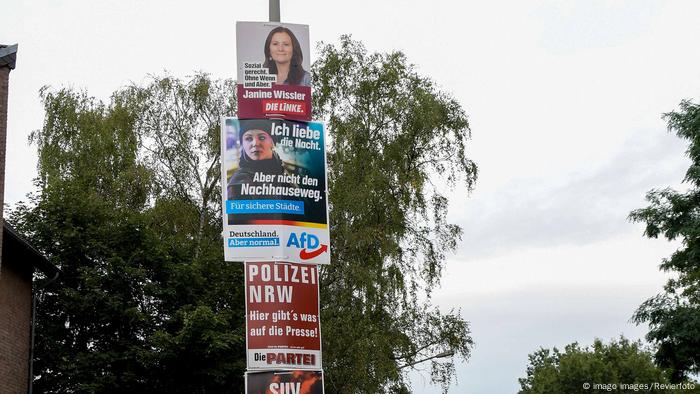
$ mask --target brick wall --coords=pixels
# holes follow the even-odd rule
[[[30,264],[20,264],[16,261],[9,261],[5,259],[0,267],[0,317],[0,368],[0,394],[26,394],[28,389],[28,366],[30,339],[31,307],[31,286],[32,268]]]

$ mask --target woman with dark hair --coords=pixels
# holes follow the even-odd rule
[[[282,161],[274,150],[275,143],[271,136],[270,128],[271,122],[267,120],[240,120],[239,137],[241,148],[239,163],[239,167],[232,176],[229,181],[227,186],[229,199],[233,199],[235,192],[233,186],[243,184],[253,184],[255,173],[258,172],[268,175],[281,175],[285,173]]]
[[[264,48],[265,58],[264,67],[268,68],[269,73],[277,75],[277,84],[286,85],[293,85],[310,86],[310,74],[302,67],[303,55],[299,43],[292,31],[286,27],[278,26],[268,33]]]

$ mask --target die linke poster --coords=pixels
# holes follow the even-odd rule
[[[305,25],[270,22],[237,22],[236,27],[237,41],[237,82],[238,118],[265,118],[269,117],[311,121],[311,88],[309,28]]]

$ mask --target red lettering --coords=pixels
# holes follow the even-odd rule
[[[286,364],[309,365],[315,365],[315,354],[288,353],[267,353],[265,359],[268,365],[274,362],[277,364]]]

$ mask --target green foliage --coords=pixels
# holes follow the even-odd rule
[[[447,200],[439,189],[453,186],[460,178],[470,189],[476,179],[477,166],[466,157],[466,141],[470,138],[467,117],[459,104],[413,70],[402,53],[369,54],[361,44],[343,36],[340,47],[321,46],[321,53],[313,68],[315,116],[329,121],[330,145],[328,153],[331,233],[333,249],[332,264],[322,268],[321,289],[325,382],[329,392],[348,393],[402,392],[407,391],[404,373],[414,362],[451,350],[466,361],[472,345],[468,324],[454,310],[445,316],[430,304],[430,292],[439,282],[446,254],[454,250],[462,230],[447,221]],[[432,359],[431,377],[446,389],[454,375],[453,360]]]
[[[232,83],[212,81],[203,74],[184,82],[170,77],[155,78],[145,87],[132,86],[116,92],[108,105],[100,102],[79,91],[42,89],[42,97],[46,111],[44,127],[31,136],[39,151],[39,191],[28,204],[20,204],[11,214],[11,221],[65,273],[60,283],[43,291],[38,314],[35,392],[115,393],[134,392],[200,393],[239,392],[245,367],[244,309],[242,287],[242,267],[222,262],[220,204],[218,197],[218,148],[213,140],[221,113],[232,114],[232,103],[224,103],[221,97],[233,97]],[[157,111],[171,123],[155,123],[153,111]],[[158,126],[167,136],[157,141],[152,133]]]
[[[658,383],[666,385],[669,381],[666,372],[653,364],[651,353],[643,348],[641,342],[631,342],[623,337],[617,341],[613,340],[608,345],[596,338],[592,347],[581,348],[578,343],[568,344],[562,354],[556,347],[551,350],[542,348],[528,356],[529,361],[526,377],[518,379],[521,386],[520,393],[526,394],[531,393],[588,393],[621,392],[630,393],[634,392],[667,393],[666,389],[650,386],[644,389],[634,389],[635,384],[640,385]],[[621,384],[631,385],[626,388],[621,387]],[[611,384],[617,385],[613,390]],[[593,386],[598,383],[602,386]]]
[[[679,111],[665,114],[669,129],[689,142],[686,152],[691,161],[684,180],[690,186],[686,192],[680,192],[668,188],[660,190],[651,190],[646,197],[650,204],[648,207],[633,211],[630,215],[630,220],[646,223],[645,235],[654,239],[661,235],[670,240],[681,240],[682,246],[661,264],[661,269],[676,274],[665,284],[665,292],[648,300],[641,305],[632,318],[638,323],[648,323],[650,327],[647,339],[658,345],[655,356],[659,365],[673,369],[673,381],[680,381],[690,373],[700,373],[700,106],[689,101],[682,101]]]

